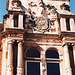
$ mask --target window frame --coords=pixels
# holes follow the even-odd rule
[[[47,58],[46,55],[47,50],[56,50],[58,53],[59,54],[59,53],[57,49],[51,48],[49,49],[47,49],[45,53],[46,65],[46,73],[47,71],[47,63],[59,63],[59,67],[60,75],[62,75],[61,68],[61,63],[62,59],[60,59],[60,54],[59,56],[59,60],[58,58]]]
[[[32,57],[26,57],[26,54],[25,57],[25,75],[27,75],[27,62],[39,62],[40,63],[40,75],[43,75],[41,73],[42,73],[41,69],[42,71],[41,66],[41,55],[40,51],[36,48],[34,48],[38,50],[40,54],[40,58]],[[27,52],[30,48],[26,51]]]
[[[25,67],[26,71],[25,69],[25,75],[27,75],[27,62],[39,62],[40,66],[40,75],[42,75],[41,72],[41,62],[39,61],[35,61],[31,60],[33,61],[27,60],[25,62],[26,67],[25,65]]]
[[[59,62],[48,62],[50,61],[46,62],[46,72],[47,70],[47,63],[54,63],[52,64],[57,63],[59,63],[59,67],[60,75],[61,75],[61,72],[60,67],[61,63]]]
[[[60,55],[58,50],[54,48],[49,48],[51,49],[47,49],[46,51],[44,49],[45,54],[45,58],[46,68],[45,67],[46,71],[46,75],[47,73],[47,63],[59,63],[59,67],[60,75],[62,75],[63,74],[62,69],[63,69],[62,64],[63,59],[61,59]],[[27,75],[27,62],[39,62],[40,64],[40,75],[42,75],[43,71],[42,73],[42,66],[43,68],[41,60],[42,62],[43,59],[41,57],[42,57],[41,52],[39,49],[35,48],[36,49],[40,52],[40,57],[40,58],[30,57],[26,57],[26,54],[25,57],[25,75]],[[52,49],[57,51],[59,55],[59,59],[57,58],[46,58],[46,52],[48,50],[52,50]],[[28,51],[30,49],[29,47]],[[27,51],[26,49],[26,51],[25,54]]]

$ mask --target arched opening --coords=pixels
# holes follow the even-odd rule
[[[36,48],[31,48],[27,50],[26,55],[26,67],[27,71],[26,69],[26,75],[40,75],[40,51]]]
[[[32,59],[32,57],[36,58],[40,58],[40,53],[38,49],[34,48],[29,48],[31,49],[28,49],[26,53],[26,57],[31,57]]]
[[[54,49],[48,49],[46,52],[46,58],[55,58],[59,59],[59,53]]]
[[[49,49],[46,51],[46,55],[45,55],[47,63],[47,75],[60,75],[60,71],[59,62],[59,54],[56,49]]]

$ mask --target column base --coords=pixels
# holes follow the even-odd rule
[[[68,75],[72,75],[72,69],[70,68],[65,68],[65,74]]]
[[[8,66],[7,69],[7,74],[5,75],[13,75],[13,67]]]
[[[22,67],[17,67],[17,75],[24,75],[24,68]]]

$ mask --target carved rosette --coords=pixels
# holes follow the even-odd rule
[[[7,74],[5,75],[13,75],[13,67],[11,66],[7,66]]]
[[[17,75],[24,75],[24,68],[20,67],[18,67],[17,70]]]
[[[72,75],[72,69],[70,68],[65,68],[65,71],[66,75]]]

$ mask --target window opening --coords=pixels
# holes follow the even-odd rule
[[[66,18],[66,26],[67,30],[70,30],[70,22],[69,18]]]
[[[27,50],[26,55],[26,57],[29,57],[40,58],[40,54],[39,50],[38,50],[35,48],[29,48],[31,49]]]
[[[59,63],[55,63],[47,62],[47,75],[60,75],[60,72]]]
[[[46,59],[47,64],[46,62],[47,70],[47,75],[60,75],[60,69],[59,62],[60,64],[59,53],[54,49],[49,49],[46,51],[46,57],[45,55]]]
[[[53,49],[50,49],[46,51],[46,58],[55,58],[59,59],[59,55],[57,51]]]
[[[14,15],[14,27],[18,27],[18,15]]]
[[[34,48],[31,48],[27,50],[26,55],[26,75],[40,75],[40,51],[38,49]]]
[[[28,61],[27,62],[27,75],[40,75],[40,62],[36,62],[32,61],[34,62]]]

